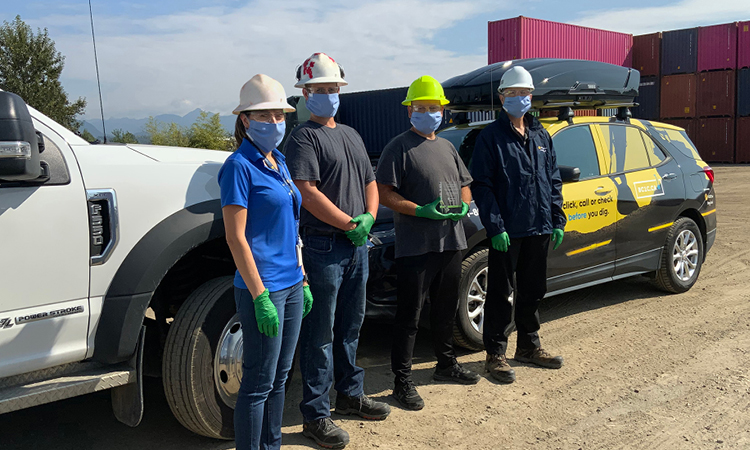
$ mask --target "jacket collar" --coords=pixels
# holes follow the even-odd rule
[[[524,123],[526,127],[529,131],[529,137],[533,133],[535,134],[539,132],[543,129],[541,122],[535,117],[530,114],[526,113],[524,116]],[[506,111],[502,109],[499,114],[498,120],[505,126],[509,127],[512,126],[508,115]]]

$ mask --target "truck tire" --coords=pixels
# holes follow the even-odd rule
[[[704,245],[700,230],[695,222],[687,217],[679,217],[669,229],[661,257],[660,267],[657,271],[654,283],[658,288],[671,293],[680,293],[685,292],[693,286],[698,278],[704,258]]]
[[[460,346],[470,350],[480,351],[484,349],[482,337],[484,314],[484,305],[486,294],[488,258],[489,252],[488,248],[476,248],[463,260],[459,294],[459,305],[454,328],[454,340]]]
[[[190,294],[178,311],[168,333],[162,362],[163,384],[167,401],[174,415],[183,426],[200,435],[221,439],[234,439],[234,405],[224,400],[217,387],[215,374],[220,340],[224,339],[229,324],[236,323],[231,331],[241,336],[234,299],[233,276],[228,276],[213,279],[203,284]]]

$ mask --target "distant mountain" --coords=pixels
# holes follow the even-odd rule
[[[111,118],[105,120],[104,124],[107,131],[108,138],[111,138],[113,130],[120,129],[126,132],[130,132],[138,138],[139,142],[148,143],[148,137],[144,128],[149,118],[134,119],[130,118]],[[189,127],[196,121],[202,111],[199,107],[183,116],[172,114],[165,114],[154,116],[157,121],[164,123],[175,123],[184,127]],[[103,135],[101,128],[101,120],[93,119],[83,121],[81,128],[81,132],[85,129],[97,138],[102,139]],[[233,133],[236,116],[232,115],[220,116],[221,123],[228,133]]]

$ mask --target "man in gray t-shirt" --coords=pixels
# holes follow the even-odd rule
[[[430,321],[437,366],[433,376],[436,380],[472,384],[479,382],[479,375],[462,367],[457,363],[453,346],[453,327],[458,305],[462,252],[467,246],[461,219],[467,214],[471,200],[470,185],[472,178],[451,143],[435,134],[442,120],[443,106],[448,103],[441,85],[432,77],[422,76],[412,83],[402,104],[407,106],[412,128],[393,139],[384,149],[378,164],[376,176],[381,203],[394,211],[396,238],[395,248],[397,267],[397,308],[391,363],[395,378],[393,396],[407,409],[418,410],[423,408],[424,402],[417,392],[411,377],[412,356],[421,310],[429,292],[431,306]]]

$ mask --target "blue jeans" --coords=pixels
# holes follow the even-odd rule
[[[365,314],[365,298],[368,273],[368,254],[366,246],[356,247],[343,234],[330,237],[307,235],[303,236],[303,260],[314,301],[312,310],[303,321],[300,337],[300,370],[303,381],[303,398],[300,407],[305,423],[330,416],[329,392],[335,376],[335,388],[338,393],[348,396],[359,396],[363,394],[364,370],[355,364],[360,330]]]
[[[270,293],[270,299],[277,309],[279,320],[279,328],[277,337],[268,337],[260,332],[257,325],[252,295],[245,289],[235,288],[235,300],[240,317],[243,335],[243,375],[234,414],[236,450],[281,449],[281,430],[284,405],[285,382],[292,363],[298,339],[303,311],[303,290],[301,281],[290,288]]]

